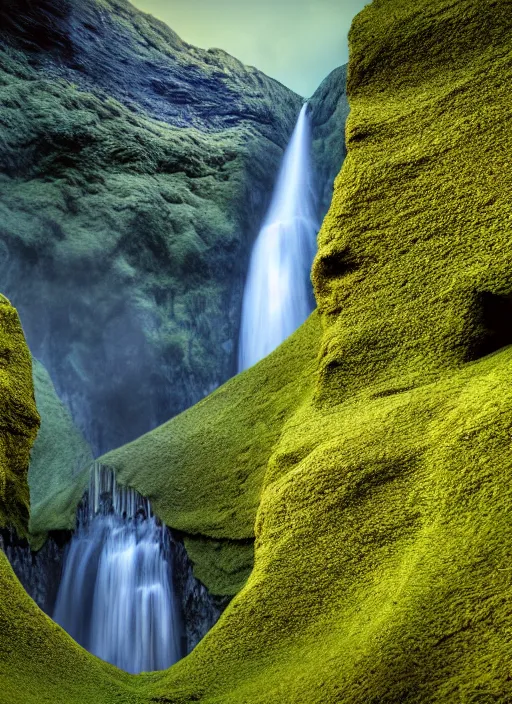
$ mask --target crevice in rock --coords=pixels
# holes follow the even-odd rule
[[[474,361],[512,344],[512,294],[500,295],[485,291],[479,293],[476,298],[476,334],[473,341],[468,348],[466,361]]]

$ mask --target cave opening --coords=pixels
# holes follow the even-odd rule
[[[486,291],[478,293],[477,302],[476,328],[477,332],[474,343],[470,345],[467,361],[475,361],[502,348],[512,344],[512,295],[502,295]]]

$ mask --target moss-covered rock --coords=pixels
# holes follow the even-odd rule
[[[242,289],[251,247],[268,203],[276,172],[303,99],[274,80],[218,50],[202,51],[183,42],[169,28],[121,0],[46,0],[42,3],[5,1],[0,8],[0,89],[2,93],[2,122],[0,126],[0,273],[4,289],[19,309],[32,353],[47,367],[57,391],[97,455],[132,440],[198,401],[234,373]]]
[[[30,449],[36,437],[40,421],[35,404],[32,382],[32,371],[31,360],[17,312],[5,297],[0,294],[0,528],[14,528],[20,537],[26,535],[29,516],[29,493],[27,479]]]
[[[269,457],[257,495],[254,570],[221,618],[192,654],[167,672],[123,679],[73,647],[49,622],[40,623],[41,635],[50,645],[47,670],[40,649],[25,637],[33,625],[18,618],[12,647],[0,661],[8,666],[5,688],[12,702],[89,702],[138,701],[219,704],[335,704],[427,704],[512,701],[510,670],[510,532],[512,393],[509,381],[512,362],[510,254],[512,113],[508,90],[511,79],[512,19],[509,0],[375,0],[354,21],[350,36],[348,152],[321,235],[313,274],[322,328],[316,327],[319,358],[289,396],[294,410],[279,421],[278,394],[269,396],[268,417],[277,432],[265,434],[265,413],[249,424],[239,423],[240,407],[220,406],[223,390],[166,426],[165,435],[191,439],[191,453],[200,442],[206,404],[220,412],[208,418],[207,439],[230,437],[229,443],[213,442],[197,486],[197,495],[232,493],[236,447],[257,448],[258,438],[268,438],[259,455]],[[262,408],[276,377],[287,369],[284,356],[269,379],[261,372],[272,357],[240,376],[247,404]],[[92,663],[83,698],[52,658],[60,647],[69,668],[75,659],[79,682],[88,661]],[[152,449],[148,438],[119,452],[125,477]],[[224,519],[232,531],[244,524],[211,507],[204,519],[219,530]],[[2,633],[14,629],[15,614],[2,610]],[[313,330],[311,320],[293,338],[300,346]],[[18,588],[9,584],[19,607],[29,610]],[[154,442],[164,442],[161,429]],[[161,506],[173,498],[160,496]]]

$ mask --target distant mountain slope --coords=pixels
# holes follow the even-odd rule
[[[303,100],[284,86],[219,50],[203,51],[184,43],[164,25],[120,0],[45,0],[41,2],[4,0],[0,8],[0,89],[3,97],[0,132],[0,275],[4,292],[12,298],[19,311],[32,353],[45,364],[58,391],[96,454],[133,439],[197,401],[234,373],[242,288],[250,250],[269,199],[277,169]]]

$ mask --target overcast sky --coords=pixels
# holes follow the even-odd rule
[[[348,61],[347,35],[352,19],[371,0],[132,0],[134,5],[164,21],[188,43],[204,48],[221,48],[246,63],[254,66],[283,83],[305,97],[309,97],[331,70]]]

